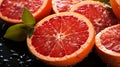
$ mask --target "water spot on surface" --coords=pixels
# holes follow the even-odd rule
[[[2,47],[3,46],[0,42],[0,47]]]

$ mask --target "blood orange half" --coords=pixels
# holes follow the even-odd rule
[[[75,64],[83,60],[88,54],[91,50],[94,44],[94,39],[95,35],[94,28],[89,20],[85,17],[84,16],[77,13],[71,12],[62,12],[64,13],[59,13],[51,15],[45,18],[36,24],[34,31],[32,36],[27,38],[27,44],[29,48],[30,51],[38,58],[49,64],[57,66],[66,66]]]
[[[100,32],[96,35],[96,40],[95,38],[97,52],[98,54],[102,59],[105,63],[107,63],[112,67],[120,67],[120,24],[116,24],[118,25],[114,25],[110,27],[106,28]]]
[[[71,8],[71,11],[79,13],[84,15],[91,21],[95,28],[97,34],[100,30],[101,30],[105,28],[113,25],[118,23],[118,20],[115,16],[111,9],[106,6],[104,6],[106,5],[98,1],[83,1],[75,5]]]
[[[78,3],[82,1],[85,1],[83,0],[52,0],[52,6],[55,13],[64,12],[68,12],[74,4]]]
[[[21,17],[23,10],[25,7],[28,8],[31,13],[32,13],[36,20],[40,20],[42,18],[46,16],[50,13],[51,9],[51,0],[3,0],[1,1],[0,2],[1,2],[0,7],[0,18],[1,18],[6,21],[13,23],[21,23],[22,22]]]

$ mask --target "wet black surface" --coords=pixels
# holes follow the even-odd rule
[[[0,67],[32,67],[36,66],[43,67],[53,67],[51,66],[50,66],[44,63],[39,60],[36,59],[35,56],[32,55],[29,51],[27,47],[26,42],[14,42],[3,38],[3,36],[6,30],[9,26],[8,25],[3,22],[5,21],[0,20]],[[87,56],[89,57],[87,57],[81,62],[73,66],[74,67],[106,67],[106,64],[104,64],[94,51],[94,50]]]

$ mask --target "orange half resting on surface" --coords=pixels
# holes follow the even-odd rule
[[[52,4],[53,10],[55,13],[63,12],[67,12],[70,11],[70,10],[73,5],[82,1],[85,1],[83,0],[52,0]]]
[[[97,34],[95,39],[96,45],[96,50],[98,54],[102,59],[104,62],[108,64],[112,67],[120,67],[120,24],[116,24],[118,25],[114,25],[110,27],[106,28]]]
[[[52,8],[51,4],[51,0],[3,0],[1,1],[0,2],[1,2],[0,7],[0,18],[8,22],[9,23],[13,24],[17,23],[21,23],[22,22],[21,18],[23,10],[25,7],[28,8],[28,9],[33,15],[36,20],[39,20],[48,15],[49,15],[50,12]]]
[[[81,1],[81,2],[74,5],[73,6],[70,11],[79,13],[87,17],[92,23],[95,28],[96,33],[100,32],[102,30],[107,27],[114,25],[118,23],[118,20],[112,11],[111,8],[107,7],[105,4],[98,1]]]
[[[57,66],[66,66],[73,65],[81,61],[88,55],[92,48],[94,44],[94,40],[95,34],[94,28],[90,21],[85,17],[84,16],[77,13],[71,12],[61,12],[63,13],[59,13],[51,15],[45,18],[36,24],[34,31],[31,37],[27,37],[27,44],[29,49],[36,57],[49,64]]]

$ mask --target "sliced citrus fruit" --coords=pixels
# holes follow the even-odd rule
[[[110,4],[112,7],[113,11],[118,18],[120,19],[120,0],[110,0]]]
[[[29,10],[33,15],[36,19],[36,20],[40,20],[42,18],[46,16],[50,13],[52,5],[51,7],[51,0],[2,0],[4,1],[0,1],[1,2],[0,7],[0,18],[1,18],[6,21],[13,23],[18,23],[22,22],[21,17],[23,10],[25,7],[29,9]]]
[[[96,37],[95,41],[96,43],[96,49],[98,54],[102,59],[105,63],[107,63],[111,65],[111,67],[120,67],[120,24],[116,24],[118,25],[114,25],[110,27],[106,28],[97,34]]]
[[[111,9],[106,6],[104,6],[106,5],[98,1],[83,1],[75,5],[71,8],[71,11],[79,13],[84,15],[91,21],[95,28],[97,34],[100,30],[101,30],[107,27],[118,23],[118,19],[114,16],[114,14],[111,10]]]
[[[71,12],[61,12],[63,13],[59,13],[51,15],[45,18],[36,24],[34,31],[32,36],[27,38],[27,44],[29,48],[30,51],[38,58],[49,64],[59,66],[66,66],[75,64],[83,60],[88,54],[91,50],[94,44],[94,37],[95,35],[94,28],[89,20],[85,17],[84,16],[77,13]]]
[[[85,1],[83,0],[52,0],[52,6],[55,13],[64,12],[68,12],[74,4],[78,3],[82,1]]]

